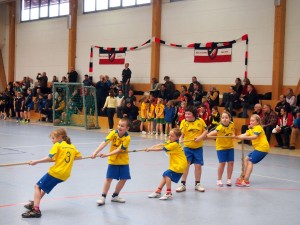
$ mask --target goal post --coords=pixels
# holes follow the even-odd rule
[[[84,127],[87,129],[99,129],[98,119],[98,115],[96,95],[96,91],[95,87],[91,86],[84,86],[83,83],[61,83],[55,82],[52,89],[53,93],[53,125],[58,126],[75,126]]]

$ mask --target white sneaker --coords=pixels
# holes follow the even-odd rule
[[[176,192],[182,192],[186,191],[186,186],[182,184],[180,184],[178,188],[177,187]]]
[[[142,131],[142,132],[140,133],[144,135],[148,133],[146,131]]]
[[[100,200],[97,200],[98,207],[99,206],[106,204],[105,203],[105,197],[102,196],[98,199]]]
[[[165,132],[165,136],[168,136],[167,132],[166,134]]]
[[[217,180],[217,186],[222,187],[223,187],[223,184],[221,180]]]
[[[163,136],[165,134],[161,133],[160,136]]]
[[[160,198],[161,197],[161,193],[154,192],[150,194],[149,193],[148,198]]]
[[[126,202],[125,199],[122,198],[118,196],[116,196],[111,199],[112,202],[125,203]]]
[[[164,194],[163,196],[158,199],[160,200],[165,200],[172,199],[172,194]]]
[[[231,180],[229,179],[228,178],[226,184],[228,187],[232,186]]]
[[[158,133],[156,133],[155,136],[158,136]]]
[[[201,192],[205,192],[205,190],[203,186],[199,183],[195,186],[195,190]]]

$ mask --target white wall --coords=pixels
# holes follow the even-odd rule
[[[248,76],[254,84],[272,85],[274,18],[274,0],[253,0],[249,1],[235,0],[187,0],[178,2],[170,3],[163,1],[162,14],[162,31],[161,37],[164,41],[180,44],[187,44],[196,42],[225,41],[236,39],[244,34],[249,34],[249,49]],[[81,13],[81,0],[79,0],[78,19],[76,70],[82,75],[88,73],[90,48],[92,44],[107,47],[130,47],[138,45],[151,38],[152,22],[152,6],[141,7],[86,14]],[[46,71],[49,77],[56,74],[60,78],[66,74],[68,65],[68,40],[67,17],[24,23],[18,23],[16,27],[16,80],[21,80],[23,76],[30,76],[34,78],[38,72]],[[195,74],[202,83],[213,84],[228,84],[233,83],[235,77],[243,77],[245,69],[244,65],[245,43],[241,42],[233,46],[232,63],[197,64],[193,62],[193,49],[178,49],[161,45],[161,55],[160,76],[162,81],[163,76],[169,75],[175,83],[188,83]],[[287,0],[287,7],[284,80],[284,85],[296,85],[299,79],[300,51],[300,16],[298,12],[300,1],[296,0]],[[151,48],[147,47],[136,51],[128,51],[126,55],[126,62],[129,62],[133,73],[133,82],[148,83],[150,78]],[[106,74],[120,78],[123,66],[107,66],[98,64],[97,51],[94,51],[94,80],[97,81],[100,74]],[[5,68],[7,69],[7,53],[4,53]],[[6,25],[6,37],[8,33],[8,26]],[[8,42],[3,50],[7,50]]]

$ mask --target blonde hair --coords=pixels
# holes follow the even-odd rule
[[[172,131],[175,135],[176,137],[180,137],[182,134],[181,130],[178,128],[175,128],[171,129],[170,133]]]
[[[57,137],[61,137],[63,140],[64,141],[69,144],[71,144],[71,140],[67,135],[67,131],[63,128],[59,128],[55,130],[53,130],[50,134],[50,136],[53,136],[57,138]]]
[[[261,124],[261,119],[259,115],[255,114],[254,114],[250,117],[253,118],[257,121],[260,126]]]

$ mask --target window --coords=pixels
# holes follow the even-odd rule
[[[26,21],[35,20],[54,17],[69,15],[69,0],[21,0],[21,21]]]
[[[103,10],[116,9],[127,7],[139,6],[141,5],[150,4],[151,2],[151,0],[83,0],[83,12],[85,13],[99,11]]]

